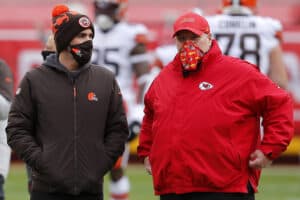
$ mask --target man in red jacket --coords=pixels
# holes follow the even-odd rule
[[[173,61],[164,68],[151,85],[145,97],[145,114],[139,139],[138,154],[144,161],[146,169],[153,177],[155,194],[160,196],[161,200],[203,199],[208,200],[253,200],[258,184],[261,169],[267,166],[285,150],[293,136],[293,109],[291,97],[268,78],[259,72],[256,66],[236,58],[226,56],[222,54],[216,41],[211,39],[210,27],[204,18],[194,13],[186,13],[178,18],[174,24],[174,35],[178,51]],[[260,116],[263,116],[264,138],[260,138]]]

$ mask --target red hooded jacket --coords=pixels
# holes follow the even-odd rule
[[[178,56],[162,70],[152,84],[145,97],[145,114],[139,139],[138,154],[141,158],[149,157],[151,164],[155,194],[202,192],[247,192],[247,183],[250,181],[255,190],[258,184],[259,175],[260,171],[248,168],[250,154],[258,148],[271,159],[275,159],[285,150],[293,135],[293,105],[290,95],[276,85],[268,78],[259,72],[255,66],[239,59],[223,55],[214,40],[213,45],[203,58],[200,71],[191,73],[185,78],[182,74],[181,64]],[[260,116],[263,116],[264,136],[263,141],[260,138]]]

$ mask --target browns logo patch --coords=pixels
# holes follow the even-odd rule
[[[83,28],[87,28],[90,27],[91,23],[89,19],[88,18],[84,16],[85,17],[81,17],[79,20],[80,27],[81,25]]]

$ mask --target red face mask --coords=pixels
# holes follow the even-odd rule
[[[201,50],[196,44],[196,43],[190,40],[188,40],[184,42],[182,47],[179,53],[181,63],[184,71],[193,71],[197,70],[197,68],[199,61],[201,61],[202,58],[204,54]]]

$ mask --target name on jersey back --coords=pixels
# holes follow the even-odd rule
[[[225,29],[230,29],[235,28],[239,29],[240,28],[255,29],[256,27],[256,23],[254,21],[236,20],[220,20],[218,24],[218,28]]]

